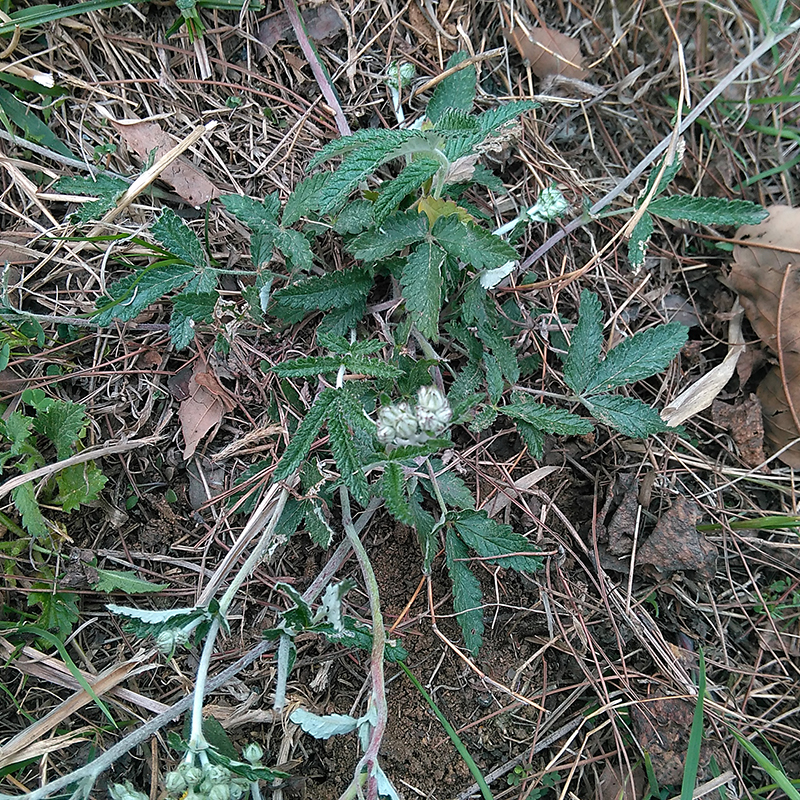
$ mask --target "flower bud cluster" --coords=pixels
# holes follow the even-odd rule
[[[189,632],[182,629],[170,629],[160,632],[156,638],[156,648],[163,654],[171,656],[178,647],[186,644],[189,640]]]
[[[165,786],[168,794],[175,796],[185,796],[185,800],[239,800],[249,792],[250,784],[247,778],[236,774],[224,766],[207,763],[202,767],[187,763],[183,763],[165,776]],[[136,798],[126,798],[120,797],[113,800],[140,800]],[[247,747],[258,747],[258,745],[250,745]]]
[[[412,407],[406,400],[379,409],[376,435],[381,444],[392,444],[398,446],[422,444],[430,438],[442,434],[452,418],[452,411],[446,397],[434,386],[425,386],[418,390],[416,406]]]
[[[387,75],[386,82],[393,90],[397,91],[408,86],[415,76],[416,72],[415,66],[410,63],[401,61],[399,62],[395,61],[390,64],[387,70]]]

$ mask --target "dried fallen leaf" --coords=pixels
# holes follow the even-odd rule
[[[520,493],[524,493],[537,483],[559,469],[555,466],[545,466],[537,469],[529,473],[517,480],[513,483],[513,489],[507,488],[499,492],[486,503],[482,508],[486,512],[489,517],[494,517],[512,502]]]
[[[661,416],[665,423],[672,427],[678,426],[691,417],[708,407],[719,394],[733,375],[740,356],[744,349],[744,340],[741,329],[743,309],[736,304],[729,326],[729,348],[724,360],[686,389],[661,412]]]
[[[746,466],[755,468],[764,463],[766,459],[763,448],[764,440],[764,430],[761,403],[754,394],[733,406],[715,399],[712,405],[712,417],[714,422],[727,429],[738,448],[741,459]]]
[[[696,524],[701,512],[697,503],[682,496],[678,496],[671,507],[662,515],[651,534],[640,548],[636,562],[652,565],[662,572],[671,573],[680,570],[691,570],[697,572],[703,579],[710,580],[716,572],[717,547],[697,530]]]
[[[739,294],[741,303],[754,330],[764,344],[778,356],[779,366],[774,367],[760,384],[757,394],[762,405],[765,437],[774,451],[779,451],[800,436],[798,421],[800,417],[800,210],[784,206],[769,207],[769,217],[758,225],[740,227],[735,238],[748,242],[746,246],[737,245],[734,250],[734,259],[728,281]],[[800,467],[800,446],[795,445],[780,454],[781,460],[793,467]]]
[[[330,4],[324,4],[315,8],[308,9],[301,14],[309,38],[313,41],[326,43],[337,35],[345,27],[341,17]],[[275,44],[284,39],[292,41],[296,38],[287,14],[282,12],[265,19],[259,26],[257,37],[263,49],[264,54],[273,48]]]
[[[621,774],[616,766],[607,763],[595,789],[595,800],[635,800],[643,796],[643,791],[646,779],[644,768],[640,765],[635,766],[632,771]]]
[[[222,394],[215,394],[206,387],[210,382],[210,378],[216,381],[215,377],[204,371],[202,365],[198,364],[189,381],[188,388],[189,395],[182,401],[178,415],[181,423],[185,444],[182,458],[189,460],[195,452],[202,438],[222,421],[226,408]]]
[[[182,157],[180,157],[162,171],[160,177],[172,186],[177,194],[191,205],[197,207],[219,196],[220,192],[201,170]],[[152,151],[156,150],[156,160],[175,146],[175,142],[156,122],[138,121],[128,122],[109,120],[128,147],[135,152],[143,162],[147,162]]]
[[[562,33],[543,26],[531,29],[527,35],[520,27],[504,31],[506,37],[517,49],[530,66],[532,72],[540,79],[555,75],[583,81],[589,73],[583,67],[583,59],[578,41]]]

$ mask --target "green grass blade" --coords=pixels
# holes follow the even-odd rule
[[[786,774],[782,768],[774,764],[752,743],[737,731],[731,728],[731,733],[743,748],[751,757],[773,780],[778,787],[783,790],[790,800],[800,800],[800,791],[794,786],[793,782]]]
[[[681,790],[681,800],[692,800],[693,795],[696,784],[703,737],[704,700],[706,688],[706,673],[704,656],[701,649],[699,656],[699,670],[698,697],[691,728]]]
[[[472,758],[456,731],[445,717],[434,701],[417,679],[403,663],[399,661],[399,665],[406,675],[428,704],[440,722],[467,766],[479,787],[484,800],[493,800],[493,796],[479,768]]]

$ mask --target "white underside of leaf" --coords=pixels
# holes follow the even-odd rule
[[[514,261],[510,261],[499,267],[489,270],[485,270],[480,273],[480,285],[485,289],[492,289],[498,284],[514,270],[518,262]]]
[[[661,417],[668,426],[676,426],[708,407],[719,394],[732,376],[739,358],[744,350],[744,340],[741,328],[744,311],[737,298],[729,327],[729,345],[728,352],[722,362],[681,393],[672,403],[663,409]]]

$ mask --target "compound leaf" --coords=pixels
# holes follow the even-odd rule
[[[438,340],[439,315],[441,304],[442,278],[442,268],[446,256],[445,251],[431,241],[425,241],[417,246],[407,259],[404,265],[401,280],[406,307],[420,333],[428,339],[434,341]]]
[[[299,184],[288,198],[284,207],[282,218],[282,226],[287,227],[293,224],[312,211],[317,211],[319,207],[318,197],[332,173],[326,172],[320,172],[306,179]]]
[[[642,331],[622,341],[608,353],[584,388],[582,394],[589,395],[599,392],[606,392],[614,388],[649,377],[664,370],[680,351],[686,341],[688,329],[680,323],[673,322]]]
[[[603,315],[599,297],[584,289],[581,296],[578,322],[573,330],[567,355],[564,361],[564,380],[573,391],[580,394],[589,383],[597,369],[603,341],[602,324]]]
[[[366,506],[369,500],[369,489],[356,452],[353,434],[347,425],[350,409],[344,408],[347,402],[342,390],[338,390],[334,396],[335,400],[327,416],[330,448],[342,479],[355,498],[362,506]]]
[[[471,222],[462,220],[456,215],[439,217],[433,228],[432,235],[448,254],[472,266],[477,270],[491,269],[511,261],[517,260],[519,256],[515,249],[499,237]]]
[[[198,322],[210,322],[213,318],[214,310],[219,296],[217,292],[205,292],[199,293],[189,292],[185,292],[178,295],[174,298],[173,305],[174,309],[186,317]]]
[[[531,553],[531,544],[525,537],[514,532],[511,526],[498,523],[487,515],[485,511],[462,511],[454,517],[453,524],[463,542],[478,553],[483,558],[490,559],[501,566],[519,571],[534,571],[540,568],[542,563],[541,557]]]
[[[18,411],[13,411],[4,422],[4,431],[11,444],[10,453],[12,457],[20,455],[23,451],[25,445],[30,436],[31,428],[34,420]]]
[[[447,533],[445,547],[446,562],[453,592],[453,605],[466,648],[472,655],[476,655],[482,643],[484,630],[481,587],[478,580],[467,565],[468,551],[466,546],[451,528]]]
[[[82,204],[73,214],[79,221],[84,222],[98,219],[109,210],[115,206],[118,199],[127,189],[129,184],[123,179],[108,175],[99,174],[93,177],[62,177],[56,183],[54,188],[59,192],[96,197],[94,201]]]
[[[597,420],[632,438],[644,438],[655,433],[673,430],[661,418],[658,412],[638,399],[616,395],[596,395],[587,400],[582,398],[582,401]]]
[[[220,200],[227,210],[252,230],[256,230],[265,226],[276,226],[278,214],[280,210],[280,203],[277,193],[266,197],[263,202],[244,195],[222,195]]]
[[[384,149],[388,147],[396,147],[411,138],[418,137],[419,133],[406,131],[396,131],[369,128],[356,131],[350,135],[331,141],[315,154],[309,163],[308,169],[311,170],[330,159],[340,155],[346,155],[360,149],[369,150]]]

